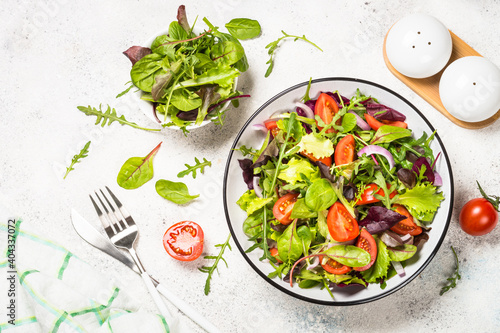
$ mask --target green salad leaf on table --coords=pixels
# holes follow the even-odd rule
[[[384,289],[388,279],[396,275],[404,276],[406,261],[418,253],[418,245],[428,239],[428,230],[444,196],[438,189],[442,184],[441,177],[434,167],[437,158],[430,147],[434,134],[423,133],[419,138],[414,138],[403,114],[378,102],[376,98],[362,94],[359,90],[350,98],[343,97],[338,91],[321,93],[317,99],[309,98],[309,86],[306,94],[295,110],[281,114],[254,127],[265,129],[267,134],[260,148],[242,146],[237,149],[246,157],[239,162],[248,189],[236,202],[248,215],[242,226],[244,232],[254,244],[246,252],[260,248],[263,253],[260,260],[268,260],[273,269],[269,277],[278,277],[301,288],[326,287],[331,296],[334,286],[379,284]]]
[[[152,111],[159,123],[158,113],[163,115],[164,127],[176,126],[188,133],[186,127],[193,124],[199,126],[204,121],[209,119],[222,126],[224,119],[224,105],[230,101],[237,107],[237,99],[248,96],[236,90],[236,78],[248,69],[248,63],[244,49],[239,40],[252,38],[260,35],[260,26],[257,21],[248,19],[234,19],[226,25],[230,33],[222,32],[206,18],[202,19],[209,28],[198,35],[193,31],[195,27],[188,24],[185,8],[182,4],[178,9],[177,20],[170,23],[167,33],[156,37],[148,47],[133,46],[123,53],[132,61],[132,68],[130,73],[132,85],[142,91],[142,99],[152,103]],[[130,87],[123,92],[129,91]]]

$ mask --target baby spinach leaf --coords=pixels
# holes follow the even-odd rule
[[[347,113],[343,116],[342,121],[343,133],[347,133],[353,130],[356,126],[356,116],[350,113]]]
[[[338,199],[332,187],[330,182],[325,179],[321,178],[316,180],[312,184],[307,190],[305,197],[305,204],[312,210],[317,212],[325,210],[329,208]]]
[[[225,25],[226,28],[229,32],[232,35],[236,38],[243,40],[254,38],[260,35],[261,31],[261,27],[258,21],[250,19],[244,18],[237,18],[233,19]]]
[[[174,91],[176,89],[199,86],[207,84],[217,84],[223,87],[228,87],[232,86],[235,77],[239,76],[240,72],[236,69],[231,67],[225,66],[218,66],[220,67],[210,69],[195,78],[186,80],[178,83],[173,87]]]
[[[302,256],[303,250],[302,242],[300,238],[297,233],[296,222],[290,224],[280,237],[278,239],[277,244],[278,252],[280,257],[283,262],[294,262]]]
[[[123,165],[120,170],[117,177],[117,182],[120,187],[127,189],[135,189],[141,186],[153,178],[154,171],[153,168],[153,160],[162,143],[161,141],[146,157],[132,157],[127,160]]]
[[[302,252],[305,256],[309,253],[309,249],[311,244],[313,240],[313,234],[308,226],[304,225],[303,225],[297,228],[297,234],[300,239],[302,246]]]
[[[332,259],[344,265],[352,267],[362,267],[368,264],[371,258],[369,253],[362,249],[352,245],[337,245],[330,248],[322,253],[325,254]]]
[[[395,248],[387,247],[388,251],[389,257],[391,261],[404,261],[410,258],[416,253],[417,249],[416,245],[404,244],[403,246],[393,247]]]
[[[319,234],[323,236],[325,239],[330,235],[327,223],[326,218],[328,211],[325,210],[325,211],[318,212],[317,227]]]
[[[155,77],[160,74],[164,74],[165,72],[161,65],[161,61],[163,58],[163,56],[155,53],[153,53],[143,57],[143,58],[136,62],[132,68],[130,73],[133,84],[143,91],[147,92],[151,92],[153,86],[155,82]]]
[[[189,202],[198,197],[200,195],[190,195],[187,187],[184,183],[180,182],[174,182],[167,180],[161,179],[156,182],[155,187],[158,194],[164,198],[177,204],[184,204]]]
[[[214,62],[225,64],[223,65],[232,65],[238,62],[244,55],[244,51],[241,45],[231,41],[226,41],[219,43],[215,44],[213,48],[211,54]]]
[[[186,30],[176,21],[172,21],[169,27],[169,36],[173,39],[177,41],[184,40],[186,40],[188,37]]]
[[[299,218],[312,218],[317,216],[317,212],[310,210],[306,204],[304,198],[299,198],[295,203],[292,210],[291,217],[292,219]]]
[[[249,215],[243,224],[243,231],[248,237],[252,237],[254,236],[262,233],[262,214],[259,213],[261,212],[257,212],[257,213]]]
[[[190,111],[198,108],[202,105],[202,101],[199,96],[192,92],[188,90],[178,89],[173,92],[170,101],[171,104],[181,111]]]

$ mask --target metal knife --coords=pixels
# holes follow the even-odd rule
[[[79,236],[91,245],[113,257],[127,266],[133,270],[137,273],[140,274],[138,269],[135,263],[112,244],[109,239],[105,237],[99,232],[76,211],[77,210],[71,209],[71,218],[73,226]]]
[[[113,245],[110,241],[99,232],[75,210],[71,209],[71,219],[74,228],[81,238],[93,246],[118,260],[139,274],[140,274],[138,269],[134,262]],[[220,331],[210,322],[200,314],[197,310],[173,293],[158,281],[152,277],[151,277],[158,291],[175,306],[187,316],[208,332],[213,333],[220,333]]]

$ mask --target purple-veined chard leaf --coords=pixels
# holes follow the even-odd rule
[[[161,141],[147,156],[143,157],[132,157],[127,160],[123,165],[120,170],[117,177],[117,182],[120,187],[127,189],[135,189],[141,186],[153,178],[153,160],[162,143]]]

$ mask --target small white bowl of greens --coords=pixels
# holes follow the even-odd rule
[[[231,33],[221,32],[205,18],[203,20],[208,28],[199,34],[193,32],[193,27],[188,24],[184,6],[179,6],[177,20],[171,22],[169,29],[152,37],[141,46],[133,46],[123,53],[132,61],[131,77],[132,87],[137,89],[133,94],[141,110],[153,121],[159,123],[164,127],[170,127],[186,131],[203,126],[211,122],[223,125],[224,113],[231,103],[236,107],[240,98],[249,97],[236,90],[238,76],[248,69],[247,57],[239,39],[253,38],[260,33],[260,27],[256,21],[245,19],[234,19],[239,23],[234,30],[234,24],[226,26]],[[254,33],[248,36],[249,26]]]

